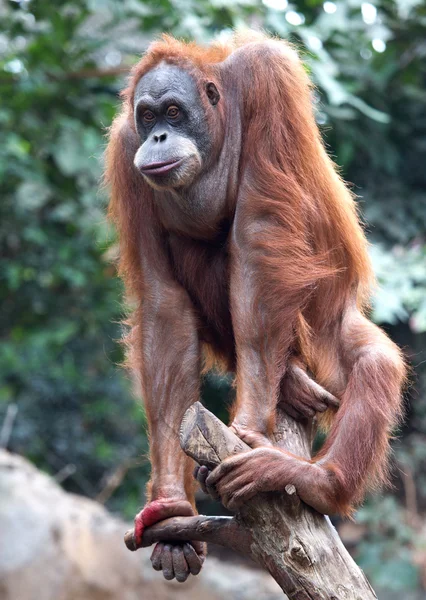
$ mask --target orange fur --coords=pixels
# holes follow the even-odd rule
[[[236,420],[251,422],[258,415],[259,431],[265,422],[270,428],[288,360],[293,353],[300,356],[319,384],[341,399],[341,406],[331,424],[330,411],[323,420],[332,426],[326,444],[313,463],[324,472],[324,498],[318,504],[347,514],[368,488],[386,480],[390,432],[400,418],[400,391],[406,368],[398,350],[385,334],[366,319],[370,290],[374,282],[365,239],[353,197],[326,152],[315,122],[311,100],[312,85],[292,45],[251,31],[236,35],[227,43],[217,43],[205,48],[165,36],[153,43],[133,71],[123,96],[123,109],[111,128],[105,179],[111,188],[110,216],[116,224],[120,238],[120,270],[129,297],[137,306],[131,318],[129,362],[141,376],[150,420],[159,419],[146,362],[146,324],[153,320],[146,298],[154,298],[151,272],[158,272],[164,277],[167,302],[164,306],[164,322],[170,325],[170,333],[189,340],[188,328],[194,326],[207,350],[209,367],[216,359],[236,371]],[[231,131],[242,128],[237,181],[233,180],[228,189],[226,220],[231,226],[226,244],[201,239],[201,233],[193,238],[174,232],[176,249],[171,265],[157,258],[170,232],[165,231],[157,214],[154,193],[132,165],[139,142],[132,115],[135,87],[143,75],[163,62],[184,68],[196,80],[217,152]],[[172,371],[180,386],[188,385],[187,404],[197,399],[196,363],[200,360],[195,342],[182,365],[166,353],[168,341],[155,340],[155,353],[161,375]],[[223,97],[218,107],[221,132],[215,124],[202,90],[205,81],[214,81]],[[185,404],[178,410],[171,407],[175,388],[170,384],[161,410],[171,411],[176,429]],[[179,325],[175,306],[182,306],[186,327]],[[146,251],[157,263],[152,269],[140,257]],[[307,491],[309,472],[304,462],[302,471]],[[158,450],[153,461],[162,462]],[[309,490],[303,499],[310,503]],[[211,227],[219,232],[219,222]]]

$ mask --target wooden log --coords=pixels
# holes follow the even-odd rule
[[[289,484],[284,491],[259,494],[240,509],[234,518],[218,517],[179,517],[166,520],[147,529],[143,536],[143,545],[149,545],[157,541],[197,540],[217,543],[248,555],[261,565],[266,568],[291,600],[373,600],[378,599],[363,573],[346,550],[330,520],[299,500],[295,487]],[[197,462],[212,469],[229,456],[241,452],[251,451],[249,447],[218,419],[197,402],[185,414],[181,425],[180,438],[183,450]],[[297,455],[309,457],[313,434],[312,423],[301,424],[296,422],[279,410],[274,438],[275,444]],[[130,549],[135,549],[131,531],[126,536],[126,543]]]
[[[251,536],[249,530],[242,526],[233,517],[219,516],[210,517],[200,515],[192,517],[174,517],[166,519],[148,528],[143,535],[142,547],[146,547],[160,541],[202,541],[222,545],[241,553],[250,556]],[[128,548],[133,551],[138,549],[134,542],[132,529],[125,533],[125,542]]]

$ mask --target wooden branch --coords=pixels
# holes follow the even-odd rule
[[[250,532],[231,517],[219,516],[199,516],[190,517],[175,517],[164,520],[148,528],[144,533],[142,547],[146,547],[161,541],[203,541],[209,543],[213,543],[225,546],[243,554],[250,555],[250,546],[252,541]],[[126,546],[133,551],[138,549],[134,541],[133,530],[129,530],[125,535]]]
[[[149,545],[157,541],[198,540],[217,543],[248,555],[269,571],[290,600],[373,600],[377,598],[361,569],[357,566],[345,548],[329,519],[300,501],[294,485],[287,485],[285,491],[260,494],[244,505],[234,518],[218,517],[182,517],[168,519],[147,529],[143,536],[143,545]],[[197,402],[186,412],[182,422],[180,439],[183,450],[200,464],[212,469],[229,456],[241,452],[251,451],[249,447],[211,413]],[[274,444],[301,456],[309,457],[313,434],[312,423],[301,424],[296,422],[279,410]],[[126,543],[130,549],[134,550],[133,532],[127,532]]]

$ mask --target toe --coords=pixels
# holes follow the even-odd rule
[[[164,544],[162,543],[157,543],[151,555],[151,560],[152,566],[154,570],[159,571],[162,569],[162,554],[164,546]]]
[[[198,553],[192,545],[186,542],[183,547],[183,551],[189,570],[192,575],[197,575],[201,570],[204,560],[204,554]]]
[[[190,574],[189,567],[185,558],[182,545],[175,545],[172,549],[172,557],[174,576],[178,582],[185,582]]]
[[[172,580],[174,577],[174,572],[172,554],[172,548],[170,544],[165,544],[163,548],[161,559],[162,565],[163,575],[166,580]]]

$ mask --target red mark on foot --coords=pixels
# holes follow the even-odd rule
[[[141,512],[136,515],[134,522],[134,536],[136,544],[139,548],[142,542],[142,536],[145,528],[149,527],[152,525],[169,517],[176,516],[192,516],[194,512],[190,503],[186,500],[175,500],[165,499],[163,500],[154,500],[144,507]]]

